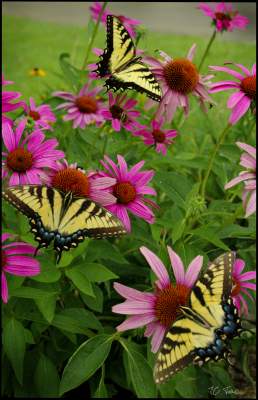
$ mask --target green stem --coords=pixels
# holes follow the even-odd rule
[[[98,30],[99,24],[101,20],[102,15],[106,7],[108,2],[104,2],[96,23],[90,40],[86,53],[82,68],[83,71],[86,67],[86,66],[88,59],[90,53],[96,36]]]
[[[226,135],[231,126],[231,124],[228,124],[224,130],[222,132],[220,136],[213,152],[209,161],[208,167],[202,183],[201,192],[201,194],[204,198],[205,196],[205,192],[206,186],[210,173],[212,169],[213,164],[218,151],[220,147],[223,142]]]
[[[201,71],[201,69],[205,60],[207,56],[209,51],[212,44],[215,39],[216,35],[216,29],[215,29],[209,41],[205,51],[203,55],[200,63],[198,69],[199,74]]]

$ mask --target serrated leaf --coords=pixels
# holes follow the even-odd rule
[[[89,339],[80,346],[71,357],[68,362],[63,372],[63,373],[60,385],[60,395],[62,395],[68,391],[73,389],[77,387],[90,378],[94,373],[105,361],[110,351],[112,340],[112,336],[104,334],[101,334]]]
[[[23,379],[23,366],[25,351],[25,335],[23,325],[18,321],[13,318],[7,321],[3,329],[3,347],[6,354],[11,364],[18,382],[22,385]]]
[[[40,397],[51,398],[51,397],[58,398],[60,379],[56,368],[52,361],[41,352],[39,360],[37,364],[34,376],[35,385],[38,393]]]

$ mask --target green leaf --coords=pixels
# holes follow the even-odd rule
[[[101,330],[103,329],[101,324],[97,318],[94,314],[94,313],[83,308],[67,308],[60,312],[58,315],[67,316],[73,318],[73,320],[78,322],[82,328],[88,328],[92,329]]]
[[[38,275],[31,277],[32,280],[45,283],[52,283],[58,281],[61,275],[61,273],[53,262],[49,262],[49,258],[43,257],[39,257],[39,260],[41,268],[41,273]]]
[[[118,263],[124,264],[128,264],[128,262],[125,258],[120,252],[118,248],[114,245],[107,241],[93,241],[93,239],[88,247],[87,256],[87,261],[91,262],[97,260],[102,259],[114,261]]]
[[[191,191],[192,187],[192,183],[188,178],[183,175],[178,174],[173,172],[160,172],[156,172],[154,180],[156,184],[162,191],[166,193],[169,198],[173,200],[178,207],[185,208],[186,205],[185,202],[187,194]]]
[[[102,313],[103,309],[103,295],[102,291],[96,284],[92,284],[93,291],[95,296],[95,298],[92,297],[84,294],[81,294],[81,296],[85,304],[90,308],[95,311]]]
[[[68,53],[62,53],[59,58],[59,62],[66,81],[70,84],[71,88],[76,91],[78,83],[78,78],[79,78],[78,74],[78,70],[74,67],[67,61],[70,57],[70,54]]]
[[[60,395],[62,395],[68,391],[77,387],[90,378],[101,366],[105,361],[110,351],[113,336],[102,334],[89,339],[80,346],[71,357],[68,362],[63,372],[63,373],[60,385]]]
[[[26,286],[27,287],[23,286],[23,287],[18,288],[13,291],[12,296],[16,297],[32,299],[42,299],[46,297],[50,297],[53,296],[59,292],[55,291],[46,291],[39,289]]]
[[[134,350],[133,345],[129,342],[121,338],[120,337],[120,342],[123,346],[126,352],[128,360],[129,372],[132,383],[135,391],[138,398],[157,398],[157,391],[156,386],[153,379],[153,372],[151,368],[142,354]]]
[[[189,232],[196,236],[208,241],[217,247],[227,251],[231,250],[229,248],[229,247],[224,244],[218,237],[219,233],[219,229],[217,228],[205,226],[203,226],[201,227],[196,229]]]
[[[107,281],[111,279],[115,279],[119,277],[103,265],[102,264],[92,263],[85,263],[84,268],[84,273],[91,282],[102,282]]]
[[[56,297],[55,295],[47,297],[41,298],[39,298],[34,300],[40,311],[44,317],[50,324],[52,320],[53,320],[55,312],[56,304]]]
[[[181,372],[177,374],[174,378],[175,382],[175,388],[182,398],[198,398],[198,390],[196,382],[197,372],[194,366],[189,366]]]
[[[29,329],[25,329],[24,327],[25,342],[29,344],[35,344],[35,341],[33,337],[32,333]]]
[[[6,354],[13,368],[16,377],[19,383],[22,385],[23,379],[23,366],[25,351],[25,334],[23,326],[20,322],[12,318],[7,322],[3,328],[3,347]]]
[[[34,376],[35,385],[38,393],[41,397],[58,397],[60,379],[56,368],[52,361],[41,352],[39,360],[37,364]]]
[[[108,398],[108,393],[104,382],[105,372],[105,365],[103,364],[101,369],[101,373],[99,382],[96,390],[93,396],[91,397],[96,398]]]
[[[83,293],[90,296],[94,297],[94,293],[92,287],[92,286],[89,280],[86,276],[84,272],[81,271],[79,267],[75,267],[65,271],[66,276],[70,279],[71,279],[75,286]]]

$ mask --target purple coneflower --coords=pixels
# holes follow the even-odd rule
[[[47,174],[45,168],[50,169],[55,168],[57,160],[64,157],[64,152],[55,149],[59,142],[55,139],[45,140],[45,135],[39,130],[34,131],[28,135],[24,135],[24,130],[27,122],[24,118],[18,125],[14,131],[9,123],[4,123],[2,129],[3,140],[6,150],[2,153],[3,157],[2,161],[3,165],[2,170],[2,177],[7,178],[10,173],[9,185],[30,184],[42,184],[42,178],[47,179]]]
[[[96,176],[96,172],[90,172],[86,173],[83,169],[79,168],[76,163],[69,165],[65,159],[61,162],[57,162],[57,166],[56,170],[51,172],[49,176],[50,180],[49,185],[64,192],[72,192],[75,194],[73,195],[89,198],[94,201],[103,206],[114,204],[116,202],[116,198],[110,193],[110,189],[116,182],[115,178],[108,177],[104,177]]]
[[[256,148],[250,145],[240,142],[236,142],[237,146],[241,149],[245,150],[245,153],[241,154],[240,165],[248,169],[239,173],[240,174],[225,185],[225,189],[228,189],[234,186],[240,182],[244,182],[244,189],[242,197],[243,201],[243,205],[246,212],[245,218],[256,212]]]
[[[149,199],[144,197],[146,195],[156,195],[156,191],[147,185],[154,175],[154,171],[151,170],[147,171],[140,171],[144,164],[144,160],[135,164],[129,171],[125,159],[120,155],[117,156],[118,162],[118,166],[107,156],[105,156],[105,161],[100,161],[106,171],[100,171],[97,173],[101,176],[107,176],[115,178],[116,182],[112,189],[112,194],[116,197],[117,203],[107,207],[107,209],[117,216],[123,223],[129,233],[131,230],[131,223],[128,215],[128,211],[132,212],[136,216],[143,219],[151,224],[154,223],[154,215],[150,208],[145,204],[148,204],[157,208],[156,203]]]
[[[73,120],[73,128],[79,127],[82,129],[87,125],[95,123],[99,126],[105,120],[102,114],[103,108],[102,103],[102,99],[97,96],[102,89],[102,87],[96,87],[90,90],[90,82],[87,82],[81,89],[77,95],[73,95],[72,93],[60,91],[55,92],[51,95],[67,100],[66,102],[56,107],[56,109],[62,109],[67,110],[67,114],[62,118],[66,121]]]
[[[34,122],[34,127],[37,128],[41,128],[45,129],[54,130],[53,129],[51,125],[56,121],[56,118],[49,105],[44,104],[37,107],[32,97],[29,101],[29,106],[27,105],[26,104],[25,111],[30,119],[31,117]]]
[[[167,151],[167,147],[173,143],[173,138],[177,137],[177,130],[172,130],[162,129],[163,121],[164,123],[164,118],[161,117],[160,120],[155,120],[155,119],[151,121],[151,128],[145,127],[142,129],[133,132],[133,136],[143,136],[144,140],[144,144],[148,146],[155,146],[157,153],[161,153],[166,156]]]
[[[242,295],[243,294],[247,295],[253,302],[254,300],[252,296],[247,289],[252,289],[250,290],[256,291],[256,284],[249,282],[245,282],[256,278],[256,271],[250,271],[243,273],[242,272],[245,266],[245,262],[241,259],[236,259],[233,268],[232,276],[233,278],[233,287],[231,295],[232,295],[233,301],[236,307],[237,307],[240,315],[243,312],[247,317],[248,313],[248,306],[246,301]]]
[[[21,97],[21,93],[12,91],[2,91],[2,113],[13,111],[21,107],[25,108],[26,105],[24,101],[21,101],[17,103],[12,103],[12,101],[17,99]],[[13,122],[12,119],[4,115],[2,115],[2,123],[7,123],[7,122],[12,125]],[[4,76],[2,74],[2,86],[13,84],[13,82],[4,80]]]
[[[38,261],[30,256],[34,254],[37,248],[33,246],[24,242],[16,242],[4,244],[12,235],[7,233],[2,233],[2,264],[1,287],[1,293],[3,302],[6,303],[8,302],[8,288],[6,276],[6,273],[19,276],[34,276],[40,274],[40,265]]]
[[[233,109],[229,120],[230,124],[234,125],[248,110],[250,107],[254,109],[256,101],[256,64],[253,65],[251,73],[247,68],[240,64],[236,64],[232,63],[241,70],[241,73],[231,69],[227,67],[215,66],[210,66],[209,68],[215,71],[222,71],[227,73],[231,75],[235,78],[239,80],[239,82],[229,80],[217,82],[212,84],[209,92],[212,93],[218,92],[231,89],[237,89],[229,98],[227,104],[228,108]]]
[[[108,92],[109,100],[109,108],[103,110],[102,114],[106,120],[112,121],[112,127],[116,132],[120,131],[122,127],[129,131],[133,131],[137,128],[141,127],[141,124],[134,119],[140,116],[140,112],[134,109],[137,103],[137,101],[133,99],[126,99],[126,94],[120,94],[115,97],[112,93]]]
[[[235,29],[244,29],[247,25],[249,23],[249,19],[247,17],[239,15],[238,11],[232,11],[232,4],[227,2],[216,3],[215,11],[210,6],[205,3],[200,3],[198,7],[204,14],[212,19],[212,24],[215,25],[217,31],[221,32],[226,31],[232,31]]]
[[[113,15],[117,17],[121,22],[124,26],[128,32],[130,36],[134,38],[136,35],[135,26],[139,25],[141,22],[138,20],[130,18],[120,15],[116,15],[112,12],[106,8],[103,13],[101,17],[101,23],[106,26],[106,21],[107,15]],[[97,21],[102,8],[103,3],[97,1],[93,3],[93,4],[90,8],[91,13],[92,17],[95,21]]]
[[[142,246],[140,250],[158,279],[155,283],[155,289],[154,293],[141,292],[118,283],[114,283],[114,287],[117,292],[127,300],[124,303],[116,305],[112,308],[113,312],[121,314],[129,314],[129,318],[117,327],[118,332],[141,327],[146,325],[145,336],[152,337],[151,343],[152,347],[152,352],[157,352],[166,333],[178,316],[180,312],[180,306],[187,305],[188,300],[191,289],[195,283],[203,263],[203,257],[199,256],[195,257],[190,264],[186,273],[181,259],[169,246],[167,247],[176,282],[172,283],[166,268],[160,259],[150,250]]]
[[[160,84],[163,94],[158,110],[156,114],[156,119],[160,119],[161,116],[166,115],[166,118],[169,122],[173,117],[177,108],[178,107],[182,107],[186,115],[188,115],[189,109],[189,102],[188,97],[191,93],[198,97],[202,108],[206,110],[204,103],[206,101],[212,104],[214,103],[209,96],[206,86],[213,75],[210,75],[203,77],[199,74],[195,65],[192,61],[194,56],[196,45],[194,44],[189,51],[186,58],[179,58],[173,59],[164,52],[162,51],[159,52],[164,60],[158,60],[151,57],[144,57],[144,61],[152,66],[152,71]]]

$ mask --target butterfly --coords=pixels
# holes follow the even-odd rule
[[[109,76],[105,83],[107,90],[111,89],[115,91],[128,89],[133,89],[141,93],[144,92],[153,100],[160,101],[162,95],[160,87],[156,79],[148,67],[148,66],[143,63],[140,56],[136,56],[136,50],[133,41],[128,32],[118,18],[111,15],[107,15],[107,47],[104,52],[100,57],[100,60],[97,64],[97,69],[96,71],[100,77],[104,77]]]
[[[236,255],[232,252],[228,252],[215,259],[208,267],[204,274],[196,283],[190,294],[189,305],[180,307],[182,312],[165,336],[158,353],[154,370],[154,379],[156,383],[163,383],[171,376],[179,371],[192,362],[200,366],[210,360],[229,359],[230,352],[229,347],[231,339],[239,334],[242,329],[237,309],[235,306],[231,297],[232,281],[232,270]]]
[[[32,232],[39,243],[37,250],[42,247],[48,247],[52,240],[54,240],[54,248],[57,253],[57,263],[60,261],[63,250],[67,251],[71,248],[75,247],[87,237],[98,238],[106,238],[125,234],[126,230],[120,220],[107,210],[93,201],[84,197],[75,196],[72,192],[64,193],[62,191],[46,186],[32,185],[10,186],[3,191],[3,197],[17,209],[28,217]]]

